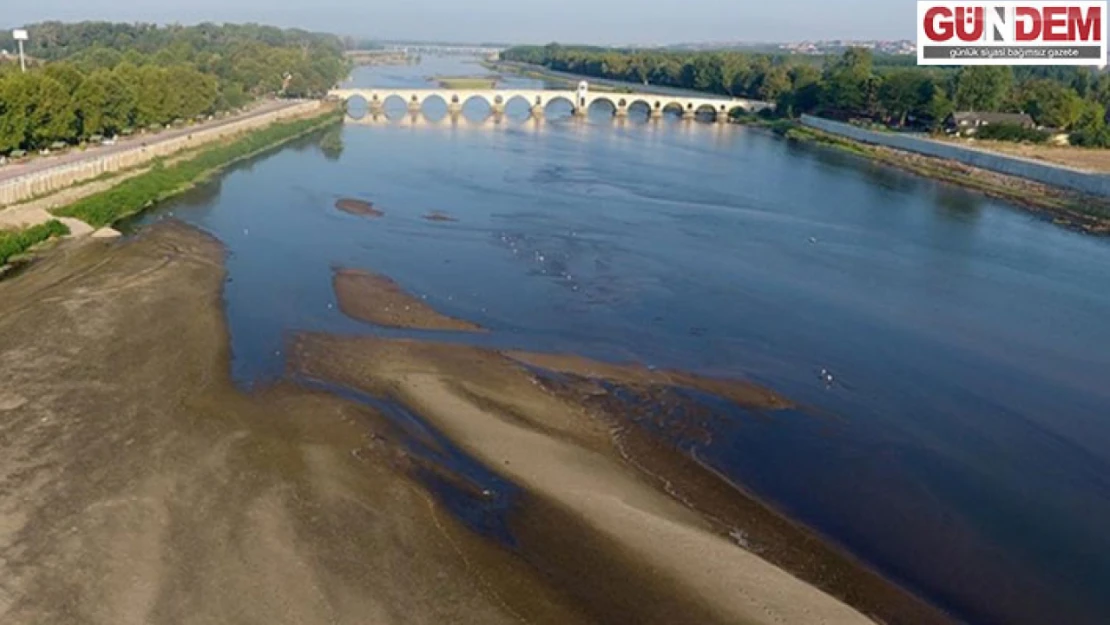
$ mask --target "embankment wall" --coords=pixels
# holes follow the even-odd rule
[[[983,169],[1036,181],[1048,185],[1070,189],[1093,195],[1110,197],[1110,175],[1073,169],[1023,158],[948,143],[919,136],[873,131],[848,124],[811,116],[803,115],[800,122],[804,125],[828,133],[867,143],[955,161]]]
[[[20,176],[0,183],[0,208],[50,193],[104,174],[116,172],[145,164],[155,159],[193,148],[250,130],[266,126],[276,121],[310,113],[319,109],[322,103],[315,101],[308,101],[289,106],[244,117],[240,119],[207,128],[201,127],[192,132],[164,139],[152,134],[146,145],[136,145],[130,148]]]

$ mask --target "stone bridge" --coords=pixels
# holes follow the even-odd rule
[[[445,103],[450,114],[459,114],[464,104],[475,99],[485,101],[495,116],[503,114],[510,101],[519,100],[526,104],[534,117],[543,117],[548,104],[560,99],[568,103],[576,115],[584,116],[593,104],[600,102],[607,103],[618,117],[627,116],[630,108],[638,104],[644,106],[652,118],[662,117],[665,111],[674,111],[685,119],[692,119],[699,114],[712,115],[719,122],[727,121],[729,114],[736,110],[754,112],[773,107],[772,103],[738,98],[695,97],[646,93],[592,92],[584,80],[575,90],[495,89],[463,89],[429,88],[418,89],[378,87],[370,88],[336,89],[329,92],[329,96],[346,101],[356,98],[364,98],[371,114],[381,114],[387,99],[398,98],[412,113],[421,112],[426,101],[437,97]]]

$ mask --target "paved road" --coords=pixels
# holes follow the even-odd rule
[[[114,146],[101,146],[85,151],[74,150],[54,156],[34,158],[25,162],[0,165],[0,184],[17,177],[126,150],[143,143],[150,144],[195,132],[202,129],[222,126],[242,119],[299,104],[301,100],[265,100],[254,105],[245,112],[241,114],[192,126],[167,130],[156,135],[142,134],[120,139]]]

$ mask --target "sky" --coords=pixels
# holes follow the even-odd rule
[[[0,24],[8,27],[46,20],[77,21],[83,20],[134,21],[190,24],[200,22],[255,22],[287,27],[292,26],[366,38],[478,42],[533,43],[656,44],[729,41],[772,42],[823,39],[912,39],[915,35],[916,3],[911,0],[389,0],[36,0],[29,2],[0,0]]]

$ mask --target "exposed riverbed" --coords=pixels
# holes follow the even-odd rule
[[[223,304],[230,336],[232,377],[244,390],[306,375],[326,398],[340,391],[360,407],[388,397],[368,431],[401,442],[405,488],[443,483],[436,500],[460,525],[448,534],[505,542],[515,529],[536,554],[562,553],[573,540],[499,524],[497,494],[521,488],[537,509],[614,520],[613,511],[558,493],[542,469],[514,463],[564,452],[514,430],[537,423],[488,421],[473,405],[512,415],[504,402],[536,406],[533,396],[496,397],[477,382],[447,382],[424,363],[454,362],[450,379],[464,380],[470,372],[496,376],[513,352],[549,396],[604,414],[626,410],[624,439],[586,428],[614,422],[551,418],[564,432],[549,439],[673,477],[672,501],[701,502],[707,533],[796,571],[872,614],[900,604],[933,613],[869,577],[871,569],[934,605],[973,622],[1100,623],[1109,612],[1110,524],[1110,384],[1110,249],[1106,242],[1054,227],[1012,206],[820,148],[792,145],[760,131],[723,125],[562,118],[556,109],[543,124],[514,119],[480,122],[481,106],[471,102],[459,123],[380,120],[346,126],[341,156],[327,156],[308,139],[244,166],[157,209],[144,224],[172,216],[211,232],[227,249]],[[334,289],[343,270],[388,278],[369,286],[418,298],[422,315],[475,326],[415,330],[391,313],[387,327]],[[615,612],[576,612],[590,588],[566,573],[590,562],[569,560],[544,570],[541,557],[512,565],[548,572],[526,582],[550,595],[551,617],[602,618]],[[476,66],[433,59],[419,66],[357,69],[357,84],[425,85],[425,76],[474,75]],[[780,403],[740,404],[710,396],[721,388],[690,388],[689,379],[736,380]],[[407,374],[366,357],[408,342],[419,341]],[[581,357],[637,366],[591,371],[607,383],[583,382]],[[770,511],[703,478],[715,472],[772,506]],[[373,203],[375,219],[335,208],[344,197]],[[680,394],[642,384],[656,374],[687,382]],[[685,591],[660,597],[660,615],[686,605]],[[481,447],[477,431],[522,444],[502,449]],[[680,575],[692,593],[720,594],[692,575]],[[783,515],[824,537],[833,552],[794,528]],[[620,592],[597,608],[627,614]],[[651,532],[622,537],[649,548]],[[469,563],[496,561],[498,548]],[[426,220],[436,210],[458,221]],[[411,429],[396,425],[423,412]],[[555,361],[536,352],[571,355]]]

